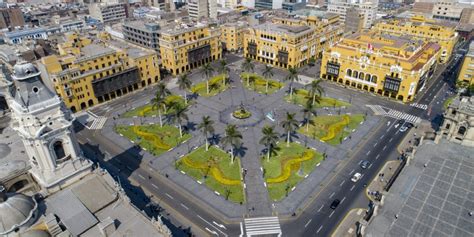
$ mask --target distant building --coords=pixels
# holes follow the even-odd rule
[[[404,102],[408,102],[413,101],[417,93],[425,86],[426,82],[432,78],[438,63],[437,62],[441,50],[439,45],[433,42],[425,41],[409,36],[397,36],[379,32],[372,30],[363,30],[344,38],[328,49],[324,51],[321,66],[321,78],[339,83],[346,86],[365,91],[370,93],[395,99]]]
[[[48,35],[47,33],[47,29],[40,27],[38,28],[28,28],[19,30],[15,30],[10,32],[5,32],[4,34],[4,38],[7,43],[13,44],[17,44],[21,43],[26,40],[43,39],[47,39]]]
[[[59,96],[62,97],[66,106],[74,112],[86,109],[97,104],[105,102],[158,82],[160,78],[158,57],[155,51],[145,49],[130,45],[124,41],[113,40],[107,33],[100,33],[99,37],[103,43],[94,43],[91,38],[83,37],[76,33],[67,34],[67,41],[59,46],[59,55],[52,55],[41,59],[38,64],[40,70],[47,85],[54,89]]]
[[[306,6],[306,0],[285,0],[282,4],[282,9],[288,11],[288,12],[292,12],[297,10],[302,9]]]
[[[92,17],[98,20],[103,23],[107,23],[112,22],[119,21],[124,19],[127,18],[127,5],[123,3],[108,4],[106,3],[93,3],[89,5],[89,12],[91,16]]]
[[[188,13],[190,18],[194,20],[198,20],[204,18],[217,19],[217,1],[215,0],[192,0],[188,1]]]
[[[346,15],[349,8],[354,8],[358,10],[360,14],[364,16],[363,28],[370,28],[374,22],[376,18],[377,11],[378,5],[378,0],[333,0],[329,2],[327,7],[329,12],[335,13],[340,15],[341,21],[345,22]]]
[[[278,9],[282,9],[284,0],[254,0],[254,7],[259,10],[263,10]]]
[[[472,14],[469,12],[464,12],[464,9],[470,8],[474,8],[474,5],[469,4],[461,3],[457,0],[438,0],[434,5],[432,13],[433,14],[433,18],[438,19],[446,20],[455,21],[457,22],[461,20],[463,12],[465,13],[463,14]],[[472,22],[466,22],[469,23],[474,23],[474,21]]]
[[[364,15],[360,13],[358,9],[354,7],[346,9],[345,28],[345,32],[354,33],[359,31],[363,28],[364,20]]]
[[[439,139],[444,138],[452,142],[459,143],[467,146],[474,147],[474,97],[457,96],[449,105],[443,116],[444,119],[443,124],[437,134],[436,140],[439,141]]]
[[[156,51],[159,56],[159,48],[160,26],[158,23],[141,21],[129,21],[124,23],[122,27],[124,38],[128,42],[139,45],[143,47],[152,49]]]
[[[16,27],[20,27],[25,25],[25,21],[24,18],[23,13],[20,8],[0,8],[0,29],[12,27],[12,28]]]
[[[469,84],[467,85],[474,85],[474,41],[471,41],[470,45],[469,46],[469,50],[465,56],[460,70],[457,78],[458,82],[464,82]]]
[[[431,20],[421,16],[415,16],[409,19],[392,19],[379,22],[373,28],[378,31],[389,34],[398,36],[407,35],[415,38],[416,39],[420,39],[437,43],[441,46],[441,53],[439,56],[439,60],[442,64],[448,62],[453,53],[454,47],[458,39],[458,34],[456,31],[456,24],[448,22],[444,23]]]
[[[248,22],[238,21],[240,22],[228,23],[222,24],[220,28],[221,30],[221,41],[223,49],[229,51],[234,52],[243,49],[244,43],[244,35],[247,30],[248,26]]]

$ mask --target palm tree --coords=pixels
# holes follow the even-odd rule
[[[225,147],[229,145],[231,150],[231,164],[233,164],[234,160],[234,147],[238,146],[241,143],[242,135],[237,129],[236,125],[228,125],[225,130],[225,137],[222,138],[222,141]]]
[[[312,104],[314,105],[316,101],[317,97],[316,99],[317,96],[321,97],[324,92],[324,90],[321,86],[320,84],[321,80],[313,80],[310,85],[310,89],[309,90],[310,94],[312,97]]]
[[[192,81],[188,78],[188,73],[181,75],[178,79],[177,83],[180,90],[184,90],[184,93],[185,105],[187,105],[187,90],[190,90],[192,85]]]
[[[290,137],[292,133],[296,130],[298,126],[298,122],[295,118],[295,113],[291,113],[287,112],[285,121],[282,122],[282,126],[287,134],[287,146],[289,146],[290,141]]]
[[[206,145],[205,146],[207,152],[208,150],[208,138],[209,134],[213,134],[214,133],[214,129],[213,124],[215,122],[210,119],[210,116],[203,116],[202,119],[201,123],[198,126],[202,133],[205,138]]]
[[[229,70],[230,72],[227,62],[223,59],[221,60],[220,61],[220,62],[218,70],[220,74],[224,74],[223,82],[223,86],[225,86],[225,82],[228,76]]]
[[[316,112],[312,101],[310,100],[312,99],[308,99],[305,105],[301,111],[302,111],[304,120],[303,122],[306,126],[306,131],[307,133],[309,129],[309,125],[312,123],[311,116],[315,114]]]
[[[179,128],[180,136],[181,137],[183,136],[182,129],[182,121],[184,120],[188,120],[188,117],[186,113],[187,111],[187,107],[180,103],[176,103],[173,105],[173,109],[172,120],[177,123]]]
[[[251,58],[246,58],[244,62],[243,62],[241,66],[243,71],[247,72],[247,86],[250,86],[250,72],[254,72],[254,69],[255,65],[253,63]]]
[[[293,67],[290,66],[288,70],[288,74],[285,78],[285,80],[290,81],[290,100],[292,99],[293,89],[293,82],[299,80],[298,73],[297,69]]]
[[[152,109],[155,110],[157,109],[158,111],[159,119],[160,123],[160,127],[164,126],[163,125],[161,111],[161,106],[165,103],[165,99],[160,95],[162,94],[156,93],[154,98],[151,101],[152,105]]]
[[[156,96],[160,96],[163,100],[163,105],[165,113],[166,113],[167,110],[165,101],[166,97],[170,96],[172,94],[171,92],[166,86],[163,82],[162,82],[158,84],[156,90]]]
[[[267,161],[269,161],[272,152],[273,152],[279,137],[278,135],[279,134],[274,131],[274,127],[268,126],[264,126],[262,130],[263,137],[260,139],[259,143],[267,147]]]
[[[269,78],[273,77],[272,67],[268,65],[265,65],[265,68],[263,72],[263,75],[266,80],[266,87],[265,92],[268,93],[269,79]]]
[[[207,63],[203,65],[201,69],[201,73],[205,75],[207,80],[206,81],[206,86],[207,94],[209,94],[209,80],[212,75],[214,71],[214,69],[211,65],[210,63]]]

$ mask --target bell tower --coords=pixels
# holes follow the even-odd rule
[[[91,171],[92,164],[89,160],[84,158],[76,139],[75,134],[72,129],[72,124],[74,118],[70,111],[66,109],[60,98],[56,95],[44,85],[41,79],[40,73],[33,64],[25,62],[19,62],[14,67],[14,71],[12,76],[14,87],[11,91],[11,97],[7,100],[12,110],[12,126],[19,134],[24,144],[32,168],[31,172],[40,185],[49,192],[54,192],[66,186],[79,179]]]

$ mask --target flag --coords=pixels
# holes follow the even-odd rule
[[[373,44],[372,46],[369,42],[368,45],[368,50],[373,50],[374,49]]]

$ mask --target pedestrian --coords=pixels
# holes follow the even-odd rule
[[[398,219],[398,214],[396,214],[395,217],[395,219]]]

